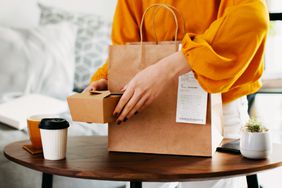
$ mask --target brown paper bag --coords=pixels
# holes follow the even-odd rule
[[[146,109],[130,119],[127,122],[120,125],[112,124],[109,125],[108,146],[109,151],[132,152],[152,153],[161,154],[189,155],[202,156],[212,156],[212,154],[220,143],[222,139],[222,122],[221,124],[222,111],[221,96],[218,94],[209,94],[208,101],[207,121],[206,125],[201,125],[182,123],[176,123],[176,107],[177,101],[178,79],[169,83],[166,91]],[[132,44],[122,45],[112,45],[109,49],[109,70],[108,74],[109,88],[110,92],[118,92],[126,84],[142,69],[155,63],[178,50],[177,34],[178,30],[178,25],[177,18],[173,10],[170,6],[163,4],[155,4],[145,10],[141,21],[140,30],[141,42]],[[175,41],[161,42],[157,44],[150,42],[143,42],[142,31],[142,27],[145,15],[152,7],[165,8],[173,15],[176,24]]]

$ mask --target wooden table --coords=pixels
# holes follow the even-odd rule
[[[244,158],[240,155],[223,153],[216,152],[212,158],[163,155],[143,154],[107,152],[107,137],[95,136],[86,136],[82,137],[70,137],[68,141],[67,160],[55,161],[44,160],[42,154],[36,155],[32,155],[21,148],[30,141],[22,141],[13,143],[6,146],[4,150],[4,154],[9,160],[29,168],[43,172],[43,176],[42,187],[51,188],[53,175],[58,175],[79,178],[102,180],[131,181],[131,188],[142,187],[142,181],[154,182],[185,181],[194,181],[225,178],[229,177],[247,175],[248,187],[258,187],[256,173],[260,171],[274,168],[282,165],[282,145],[274,144],[273,148],[273,152],[270,158],[266,160],[249,160]]]

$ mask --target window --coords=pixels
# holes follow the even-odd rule
[[[282,1],[280,0],[268,0],[267,3],[268,3],[268,7],[270,14],[270,28],[267,41],[266,43],[265,56],[265,70],[263,76],[263,80],[274,80],[281,79],[282,81],[282,29]]]

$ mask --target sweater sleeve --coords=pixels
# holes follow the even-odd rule
[[[250,74],[247,76],[251,79],[258,79],[262,73],[263,69],[261,65],[261,61],[254,57],[262,56],[264,50],[260,50],[262,46],[264,46],[268,28],[268,14],[265,4],[260,0],[240,0],[240,2],[225,9],[222,15],[218,15],[218,19],[213,22],[203,34],[197,35],[191,33],[187,33],[182,41],[182,51],[186,57],[197,79],[201,85],[207,92],[214,93],[219,92],[223,93],[229,90],[234,83],[244,74]],[[252,72],[246,70],[250,64],[257,64],[252,66],[255,70]],[[245,82],[251,82],[249,80]]]
[[[91,82],[96,81],[102,79],[107,79],[108,65],[108,61],[107,61],[99,68],[98,69],[92,76],[91,78]]]
[[[140,18],[135,16],[139,14],[141,9],[136,7],[140,6],[140,1],[139,3],[134,0],[118,0],[114,16],[112,27],[112,44],[124,44],[127,42],[134,42],[139,41],[139,33],[138,22],[141,20],[136,20]],[[94,74],[91,79],[91,81],[95,81],[100,79],[102,78],[107,79],[108,65],[108,61],[106,61],[104,65],[97,70]]]

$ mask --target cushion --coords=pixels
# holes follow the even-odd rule
[[[111,22],[114,15],[115,9],[117,2],[117,0],[67,0],[38,0],[39,3],[49,6],[54,7],[60,8],[67,11],[83,13],[88,14],[93,14],[98,15]]]
[[[9,92],[24,92],[25,94],[34,93],[38,93],[54,97],[63,99],[70,94],[73,88],[74,72],[74,47],[76,35],[76,27],[67,23],[60,23],[62,24],[48,25],[39,27],[32,29],[16,29],[4,27],[0,27],[0,91],[0,95]]]
[[[41,9],[41,13],[40,24],[60,23],[66,21],[75,24],[78,28],[75,50],[75,74],[74,89],[79,90],[84,88],[87,86],[92,75],[105,61],[108,54],[107,49],[110,42],[110,37],[111,23],[104,20],[99,16],[79,13],[75,13],[39,4],[39,6]]]

